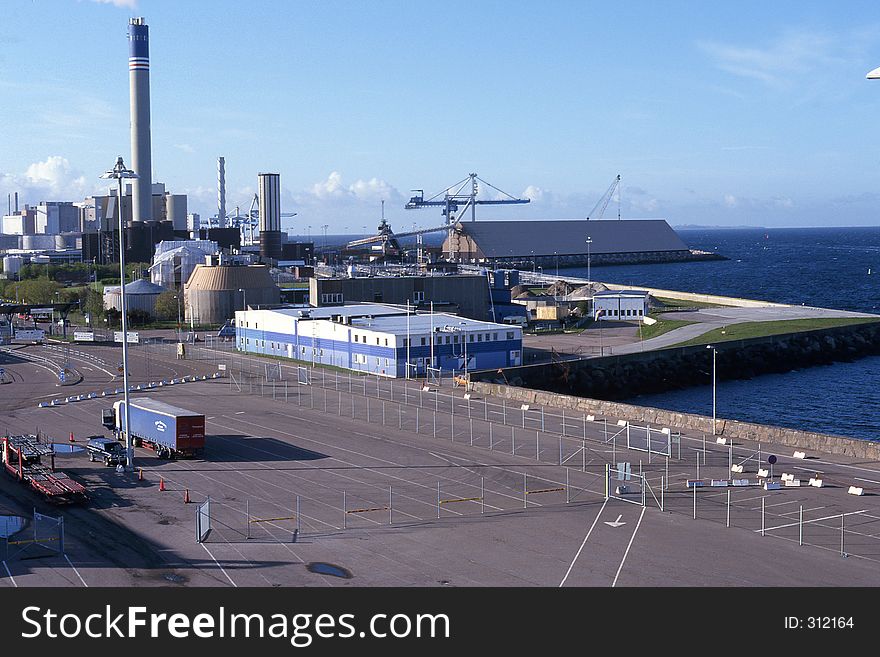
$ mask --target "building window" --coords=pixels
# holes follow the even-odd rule
[[[421,346],[425,346],[426,344],[426,338],[422,337],[421,340]]]
[[[498,333],[493,333],[493,338],[492,336],[493,341],[497,341],[498,339]]]
[[[385,346],[388,346],[388,338],[385,338],[384,343],[385,341]],[[386,364],[387,366],[387,361]]]
[[[482,334],[478,334],[477,337],[478,338],[477,340],[478,342],[482,342],[483,340],[483,336]]]
[[[515,337],[515,333],[510,331],[506,332],[507,340],[513,340]]]
[[[469,342],[474,342],[474,336],[473,334],[469,334],[468,339]]]
[[[446,344],[450,344],[450,336],[446,336],[445,338],[445,342]]]
[[[425,298],[424,293],[424,291],[414,291],[414,302],[418,303],[419,302],[423,302]]]
[[[357,342],[359,341],[359,337],[356,333],[354,336],[354,342],[358,343]]]
[[[377,336],[376,341],[377,346],[380,345],[380,338],[378,337]]]
[[[338,304],[343,302],[343,293],[321,293],[321,304]]]
[[[409,346],[409,338],[404,338],[403,341],[403,346],[405,347]]]

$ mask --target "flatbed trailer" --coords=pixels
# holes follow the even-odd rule
[[[7,436],[2,438],[2,464],[7,473],[50,501],[57,504],[81,503],[87,500],[87,488],[63,472],[54,469],[54,447],[39,442],[38,436],[32,435],[23,436]]]

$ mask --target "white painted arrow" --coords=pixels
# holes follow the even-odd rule
[[[614,528],[616,528],[626,524],[626,522],[621,522],[622,514],[618,516],[618,518],[613,522],[605,521],[605,525],[606,524]]]

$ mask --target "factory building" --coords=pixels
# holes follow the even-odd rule
[[[267,266],[259,265],[227,264],[223,256],[211,258],[211,264],[198,264],[184,286],[184,302],[186,319],[194,323],[211,324],[223,324],[232,318],[235,312],[246,307],[255,307],[280,303],[280,290],[271,277]]]
[[[40,202],[35,209],[35,233],[40,234],[51,235],[76,232],[80,232],[80,210],[71,202]]]
[[[322,364],[394,378],[404,378],[409,368],[410,376],[424,376],[430,367],[441,370],[441,375],[470,371],[516,366],[522,364],[522,333],[520,327],[467,319],[444,313],[413,313],[403,308],[377,304],[364,304],[318,309],[272,309],[239,311],[235,313],[236,347],[241,351],[295,359],[315,364]]]
[[[493,307],[489,292],[489,282],[486,277],[479,275],[452,275],[448,276],[381,276],[338,278],[309,278],[309,301],[312,306],[318,307],[339,306],[353,302],[386,303],[404,305],[408,303],[422,309],[430,309],[432,301],[435,310],[442,309],[473,319],[484,321],[501,320],[492,316]]]
[[[207,240],[162,241],[157,245],[152,264],[149,269],[151,281],[155,284],[170,288],[179,288],[187,282],[195,268],[199,264],[205,263],[206,256],[215,255],[220,251],[217,242]]]
[[[446,257],[454,261],[490,264],[523,269],[534,269],[541,267],[546,270],[556,267],[596,265],[650,262],[665,262],[708,259],[711,254],[692,252],[664,219],[634,219],[594,221],[580,220],[459,222],[444,242],[443,251]]]
[[[649,313],[649,295],[648,291],[632,290],[605,290],[607,291],[596,292],[593,297],[593,316],[595,320],[626,321],[633,321],[642,322]]]
[[[26,205],[23,209],[15,211],[3,216],[0,228],[0,233],[7,235],[34,235],[36,223],[36,210]]]

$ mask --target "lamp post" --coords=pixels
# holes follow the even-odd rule
[[[243,310],[247,311],[246,296],[246,290],[242,288],[239,288],[238,291],[242,293],[243,297]]]
[[[591,273],[590,269],[591,263],[591,255],[590,248],[592,243],[592,239],[589,235],[586,240],[587,247],[588,263],[588,284],[591,290]]]
[[[559,259],[558,252],[554,251],[555,258],[556,262],[556,277],[558,280],[559,274]]]
[[[717,349],[712,345],[707,345],[707,349],[711,349],[713,357],[712,362],[712,379],[713,393],[712,397],[713,419],[713,436],[716,435],[716,361]]]
[[[125,258],[123,208],[123,180],[137,178],[138,176],[135,172],[126,168],[123,162],[123,158],[119,156],[113,168],[102,174],[100,178],[117,180],[118,190],[118,220],[119,242],[121,324],[122,342],[122,354],[124,397],[124,421],[126,456],[126,468],[130,471],[134,466],[134,454],[130,431],[130,406],[128,376],[128,350],[126,300],[125,285]]]
[[[410,301],[411,300],[407,299],[407,322],[406,326],[407,330],[406,345],[406,359],[405,378],[408,379],[410,378],[410,345],[411,341],[410,332]]]
[[[176,334],[177,338],[177,342],[180,343],[180,337],[181,315],[181,307],[179,295],[174,295],[174,298],[177,302],[177,312],[178,316],[177,323],[177,332]]]

